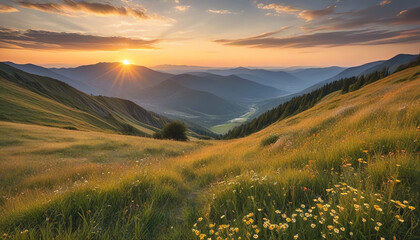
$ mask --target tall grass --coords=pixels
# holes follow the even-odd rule
[[[22,128],[21,136],[1,140],[0,164],[8,169],[2,179],[2,191],[11,199],[3,200],[3,214],[0,218],[0,233],[5,233],[5,239],[230,239],[379,239],[415,239],[419,237],[420,161],[419,155],[420,83],[418,67],[402,71],[354,92],[343,95],[334,93],[312,108],[288,119],[282,120],[263,130],[248,137],[229,141],[202,141],[182,143],[113,135],[61,130],[57,135],[51,134],[48,128],[38,129],[33,126],[2,124],[0,130],[7,133],[8,129]],[[16,199],[27,199],[15,204],[10,203]],[[43,170],[50,164],[54,164],[50,171]],[[267,140],[271,136],[280,136],[275,140]],[[51,136],[59,141],[52,144]],[[270,142],[262,147],[261,142]]]

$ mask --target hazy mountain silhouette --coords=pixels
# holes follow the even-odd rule
[[[207,92],[191,89],[180,84],[172,80],[167,80],[151,88],[144,90],[136,99],[136,101],[144,102],[150,105],[177,111],[194,115],[201,115],[205,114],[212,115],[225,115],[238,114],[244,111],[246,108],[242,107],[227,100]]]
[[[253,81],[257,83],[276,88],[280,90],[291,92],[295,92],[305,88],[308,84],[304,81],[286,72],[282,71],[272,71],[261,69],[252,69],[241,67],[231,69],[223,70],[210,70],[206,72],[224,76],[235,75],[245,79]]]
[[[341,67],[334,66],[330,67],[320,68],[304,68],[293,70],[287,72],[298,78],[303,80],[307,83],[315,84],[320,81],[330,78],[338,74],[346,69],[346,68]]]
[[[243,103],[252,103],[259,100],[271,98],[287,94],[287,92],[270,87],[245,79],[239,77],[235,75],[225,76],[221,76],[209,73],[192,73],[188,74],[184,74],[174,76],[169,79],[189,88],[201,91],[205,91],[226,99],[232,101]]]
[[[158,84],[172,76],[171,74],[158,72],[142,66],[128,65],[124,65],[120,63],[100,63],[92,65],[87,65],[74,68],[51,68],[52,71],[72,79],[76,79],[90,86],[96,90],[95,94],[100,94],[110,96],[129,98],[136,95],[139,90],[148,88]]]

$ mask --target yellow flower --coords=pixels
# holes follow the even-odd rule
[[[289,222],[292,220],[290,218],[286,218],[286,221]]]
[[[201,217],[199,219],[198,217],[198,222],[200,222],[204,219]]]
[[[295,236],[294,234],[294,239],[298,239],[299,235],[297,233]]]
[[[375,230],[378,231],[379,231],[379,227],[377,226],[375,226]]]
[[[315,224],[311,224],[311,228],[315,228],[317,226]]]
[[[413,210],[417,209],[413,206],[409,206],[408,208],[413,211]]]
[[[257,233],[256,235],[255,233],[253,236],[254,239],[257,239],[258,237]]]

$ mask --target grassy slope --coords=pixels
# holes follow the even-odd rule
[[[45,203],[41,200],[28,204],[27,200],[36,196],[21,197],[10,207],[5,207],[0,222],[0,230],[13,237],[38,239],[41,235],[45,238],[98,239],[134,238],[141,239],[197,239],[202,234],[210,235],[209,223],[215,223],[220,229],[220,235],[231,233],[236,237],[241,234],[243,240],[257,234],[260,239],[290,239],[298,234],[299,239],[319,239],[324,232],[329,239],[373,239],[381,237],[403,239],[414,239],[418,234],[420,174],[418,131],[420,115],[420,66],[397,73],[349,94],[332,93],[311,109],[276,123],[265,129],[248,137],[230,141],[221,141],[179,157],[171,157],[142,166],[142,173],[130,168],[123,170],[125,177],[118,181],[113,178],[102,178],[98,181],[92,180],[80,187],[75,187],[55,196],[48,195],[49,202]],[[306,208],[318,203],[322,204],[320,209],[315,205],[309,221],[291,214],[304,203]],[[25,153],[4,151],[2,161],[14,166],[13,162],[5,160],[12,157],[21,158],[21,164],[26,164]],[[261,146],[262,141],[274,133],[280,137],[273,145]],[[87,149],[80,157],[98,154],[96,149]],[[409,201],[397,209],[391,199]],[[18,150],[26,136],[12,144]],[[114,155],[124,151],[124,147],[116,146]],[[4,132],[13,127],[5,123],[1,126]],[[319,196],[329,204],[312,201]],[[355,211],[355,203],[362,206],[363,211]],[[276,209],[286,214],[287,219],[276,213]],[[327,229],[329,224],[340,233]],[[407,205],[416,206],[416,210],[409,210]],[[69,132],[73,138],[81,133]],[[354,186],[347,191],[347,186],[339,182]],[[288,222],[289,218],[296,219],[296,223]],[[9,206],[10,202],[6,200],[2,206]],[[291,226],[283,231],[286,222]],[[23,191],[28,187],[22,186],[18,192]],[[196,222],[199,216],[204,217],[202,221]],[[41,152],[46,146],[37,146]],[[322,216],[323,208],[327,208],[326,214]],[[125,143],[129,144],[133,141],[126,139]],[[369,203],[369,210],[363,203]],[[405,222],[398,221],[396,215]],[[104,156],[111,156],[109,151]]]

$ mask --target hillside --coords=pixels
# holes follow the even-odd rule
[[[411,55],[401,54],[393,57],[393,58],[383,61],[377,61],[368,63],[358,66],[348,68],[344,70],[338,74],[332,77],[319,82],[299,92],[285,96],[263,101],[258,104],[259,108],[258,115],[259,115],[275,107],[288,101],[297,96],[309,93],[329,83],[345,78],[357,77],[359,76],[368,74],[377,71],[381,71],[384,67],[388,69],[389,73],[394,72],[397,68],[399,66],[407,64],[410,62],[415,60],[419,55]]]
[[[136,94],[139,90],[149,88],[162,82],[172,76],[171,74],[158,72],[145,67],[132,65],[124,65],[120,63],[100,63],[92,65],[87,65],[74,68],[51,68],[52,71],[66,77],[80,81],[89,86],[96,91],[91,94],[99,95],[103,95],[117,97],[121,97],[129,99]]]
[[[96,91],[95,90],[89,86],[77,80],[69,78],[65,76],[59,74],[47,68],[32,64],[18,64],[11,62],[3,62],[6,64],[20,70],[28,73],[52,78],[63,82],[79,90],[89,94],[90,94]]]
[[[254,134],[238,140],[179,143],[119,135],[117,141],[114,135],[62,130],[53,133],[47,128],[0,122],[2,152],[0,154],[1,173],[2,188],[5,198],[1,201],[0,231],[13,238],[19,238],[23,235],[29,238],[108,239],[203,239],[212,236],[263,239],[320,239],[325,235],[327,239],[361,239],[365,238],[414,239],[418,236],[420,185],[419,168],[418,120],[420,116],[420,67],[413,67],[391,75],[349,93],[334,92],[326,96],[312,108],[275,123]],[[47,155],[49,171],[44,171],[42,166],[36,168],[40,153]],[[62,162],[53,161],[58,154],[66,164],[73,163],[65,170],[56,172]],[[48,147],[44,146],[46,137],[54,136],[58,142]],[[28,164],[37,171],[20,171],[20,167]],[[100,161],[110,162],[106,165],[97,165]],[[149,152],[150,158],[142,158]],[[139,146],[144,149],[135,152]],[[10,158],[16,161],[4,161]],[[124,163],[117,159],[126,159]],[[125,155],[129,149],[131,154]]]
[[[170,80],[189,88],[201,91],[205,91],[213,94],[225,99],[239,103],[253,103],[258,100],[276,97],[281,95],[285,95],[287,92],[263,85],[257,83],[249,80],[244,79],[234,75],[226,76],[222,76],[206,73],[192,73],[188,74],[182,74],[170,78]]]
[[[1,107],[0,119],[9,121],[30,123],[51,126],[84,130],[108,131],[144,135],[151,134],[157,129],[161,128],[168,120],[156,114],[149,112],[130,101],[126,100],[100,96],[96,97],[88,95],[75,89],[64,83],[51,78],[29,74],[4,64],[0,64],[1,88]]]
[[[363,74],[368,74],[372,72],[379,71],[384,68],[388,69],[389,72],[393,72],[400,66],[411,62],[417,59],[419,55],[401,54],[399,54],[388,60],[378,65],[372,67],[363,72]]]

